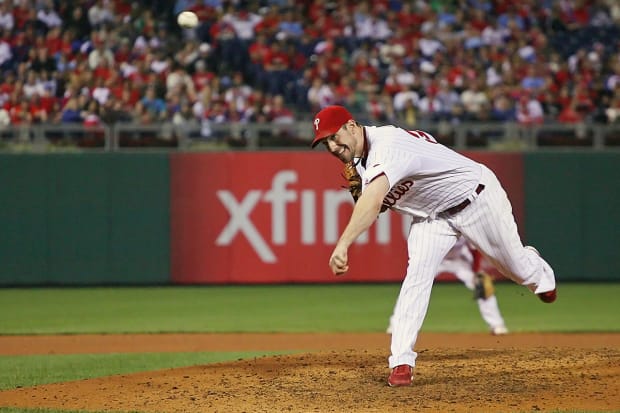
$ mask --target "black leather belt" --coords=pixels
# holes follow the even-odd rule
[[[469,199],[467,199],[463,201],[463,202],[444,211],[439,214],[441,216],[451,216],[458,213],[459,212],[466,208],[471,202]],[[486,187],[482,184],[479,184],[475,190],[476,194],[480,194],[484,189]]]

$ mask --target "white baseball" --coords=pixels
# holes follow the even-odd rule
[[[183,11],[177,16],[177,21],[180,27],[189,29],[190,28],[194,28],[198,25],[199,21],[198,17],[195,12],[189,11]]]

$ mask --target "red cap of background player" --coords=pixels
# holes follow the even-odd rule
[[[334,134],[346,123],[354,117],[343,106],[332,105],[334,106],[327,106],[317,113],[313,121],[313,125],[315,136],[311,146],[314,147],[322,140],[329,136]]]

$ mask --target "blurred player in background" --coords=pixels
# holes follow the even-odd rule
[[[453,273],[469,289],[473,291],[474,298],[477,302],[481,316],[488,326],[492,335],[504,335],[509,333],[499,309],[492,277],[488,274],[482,271],[482,254],[477,250],[467,243],[462,236],[448,253],[440,265],[438,271],[437,275],[443,272]],[[392,320],[393,316],[391,316],[389,325],[387,329],[387,333],[391,333],[392,329]]]

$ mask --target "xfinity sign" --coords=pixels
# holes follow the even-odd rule
[[[276,263],[278,260],[271,246],[284,245],[287,241],[288,225],[300,225],[300,242],[304,245],[315,245],[317,241],[317,227],[322,226],[322,244],[334,246],[343,227],[338,221],[338,209],[343,204],[352,204],[351,194],[344,190],[326,190],[321,194],[323,222],[317,225],[317,191],[308,189],[296,190],[293,186],[298,180],[298,173],[293,170],[281,170],[273,176],[270,189],[266,191],[255,189],[250,190],[239,200],[228,190],[216,190],[217,197],[230,216],[229,220],[217,237],[215,244],[219,246],[228,246],[239,236],[245,237],[261,260],[266,263]],[[262,203],[269,204],[271,209],[271,234],[261,234],[251,219],[252,211]],[[377,244],[387,244],[391,242],[390,213],[382,213],[375,225],[375,240]],[[301,214],[300,222],[291,222],[288,218],[288,205],[299,202]],[[357,243],[367,243],[369,240],[368,231],[358,238]],[[403,218],[403,235],[406,236],[410,221]]]

